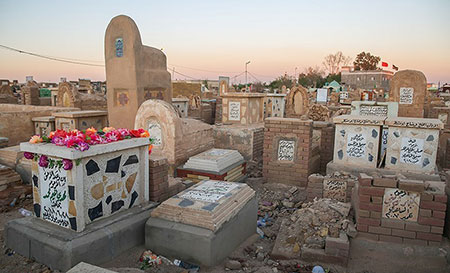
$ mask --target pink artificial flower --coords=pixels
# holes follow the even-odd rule
[[[64,170],[70,170],[74,167],[73,166],[72,160],[67,159],[63,159],[62,161]]]
[[[33,159],[34,158],[34,154],[29,152],[24,152],[24,157],[27,159]]]
[[[75,148],[76,149],[81,151],[85,151],[89,149],[89,145],[85,142],[80,142],[80,144],[79,142]]]
[[[47,167],[49,163],[48,158],[47,156],[43,155],[41,155],[39,159],[39,163],[38,163],[40,167]]]
[[[54,136],[52,139],[52,143],[58,146],[62,146],[66,145],[64,143],[64,139],[61,137]]]
[[[34,137],[33,135],[29,141],[29,143],[30,143],[34,144],[43,142],[43,139],[39,136],[41,135],[34,135]]]

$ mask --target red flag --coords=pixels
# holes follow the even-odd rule
[[[384,62],[382,62],[382,67],[388,67],[388,63]]]
[[[394,65],[392,65],[392,69],[396,70],[397,71],[398,71],[398,67]]]

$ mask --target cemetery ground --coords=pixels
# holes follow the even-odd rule
[[[322,220],[329,221],[337,216],[336,211],[328,210],[324,213],[316,210],[319,205],[327,204],[329,199],[322,199],[314,205],[308,205],[306,193],[304,189],[283,184],[271,183],[262,184],[262,178],[248,178],[246,183],[257,192],[259,203],[258,216],[266,218],[266,225],[259,228],[264,232],[264,239],[257,234],[253,235],[243,243],[220,264],[213,267],[201,267],[200,272],[218,273],[223,272],[311,272],[313,265],[320,265],[330,273],[337,272],[365,273],[380,272],[409,272],[408,267],[416,272],[450,272],[448,261],[450,257],[450,243],[446,238],[439,249],[434,248],[433,250],[413,245],[402,245],[367,241],[357,237],[352,239],[347,268],[341,266],[321,263],[308,263],[295,258],[289,258],[290,253],[275,253],[274,246],[282,238],[287,241],[295,234],[287,232],[283,222],[294,218],[296,214],[300,221],[295,222],[297,230],[304,222],[308,223],[305,214],[299,211],[314,209],[313,214]],[[20,207],[32,211],[32,200],[30,196],[17,200],[15,206],[2,211],[0,215],[0,229],[2,233],[0,240],[2,251],[0,256],[1,272],[17,273],[22,272],[60,272],[51,270],[46,266],[24,257],[4,247],[3,229],[7,221],[25,216],[19,212]],[[188,271],[177,266],[164,264],[141,269],[140,256],[146,249],[142,244],[127,251],[111,261],[100,265],[103,268],[109,269],[115,272],[131,273],[140,272],[158,272],[163,273]],[[314,236],[305,239],[310,246],[323,243]],[[310,232],[307,228],[308,224],[301,227],[306,227],[305,235]],[[292,252],[298,251],[294,245]],[[166,257],[172,260],[178,257]],[[350,219],[354,212],[350,211]]]

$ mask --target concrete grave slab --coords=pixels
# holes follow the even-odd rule
[[[365,101],[353,101],[351,104],[352,109],[351,111],[351,115],[369,116],[392,117],[398,117],[398,102],[387,102]]]

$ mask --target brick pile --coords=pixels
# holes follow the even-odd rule
[[[312,133],[313,129],[311,120],[304,120],[293,118],[286,118],[273,117],[265,119],[264,145],[263,162],[263,177],[270,183],[281,183],[290,184],[303,187],[307,185],[308,176],[312,173],[311,167],[312,163],[312,158],[311,154],[312,148]],[[279,141],[284,139],[288,140],[292,140],[296,142],[293,161],[289,161],[285,160],[281,161],[278,160],[278,145]]]
[[[429,182],[413,180],[407,180],[391,175],[383,177],[374,177],[364,174],[360,174],[359,183],[358,202],[356,202],[356,208],[358,236],[370,239],[389,242],[429,246],[441,245],[445,216],[447,205],[447,196],[443,190],[444,182]],[[420,193],[420,202],[417,222],[403,220],[382,218],[383,198],[386,188],[396,188],[407,191]]]

